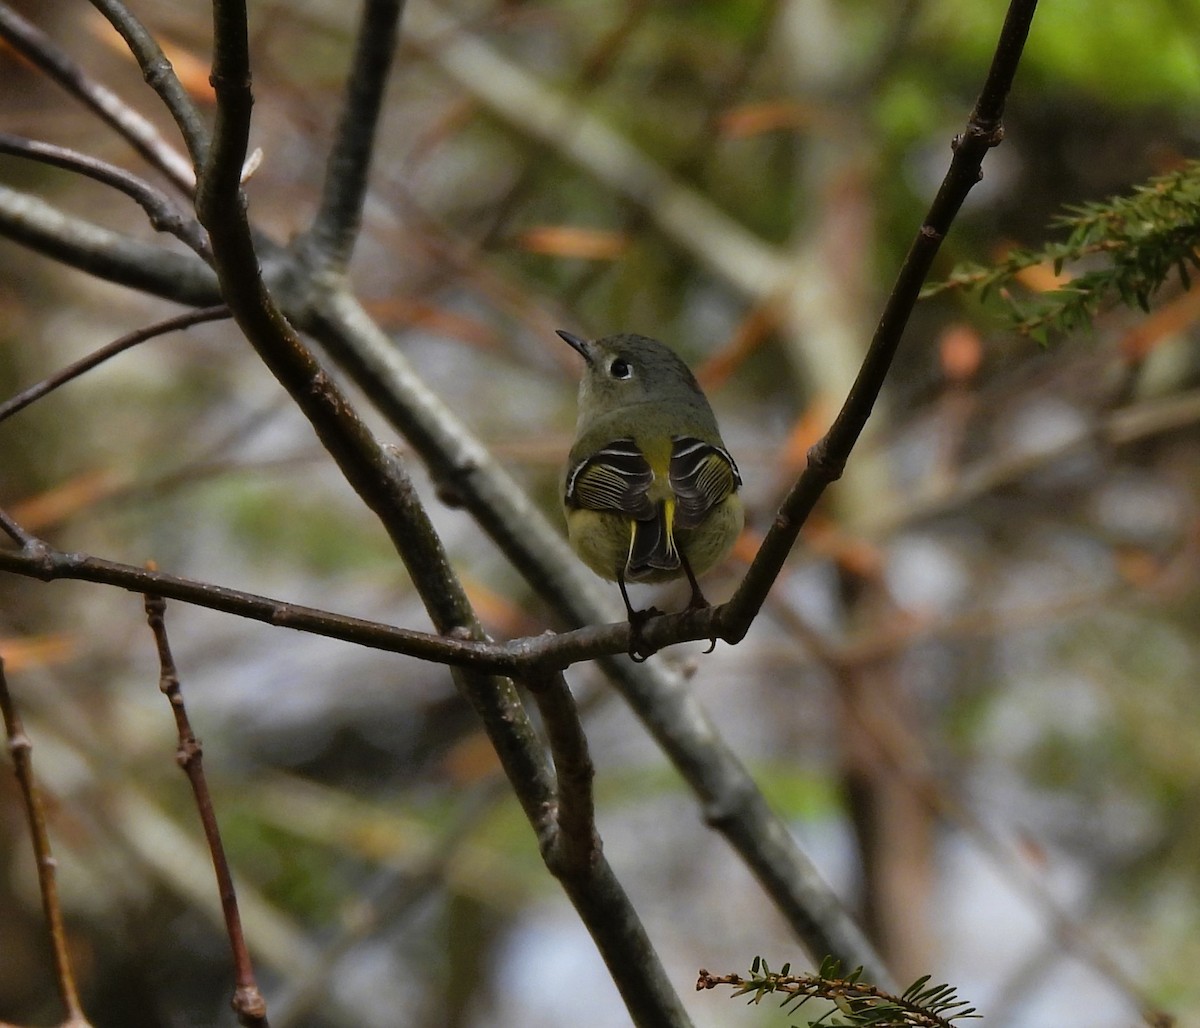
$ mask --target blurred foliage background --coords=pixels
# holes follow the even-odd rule
[[[1200,1025],[1200,774],[1196,549],[1200,367],[1194,295],[1171,285],[1151,313],[1108,311],[1089,332],[1040,346],[1012,331],[993,305],[949,294],[919,307],[872,425],[744,645],[669,651],[733,745],[900,975],[950,981],[997,1026],[1133,1024],[1140,996]],[[986,69],[1005,6],[997,0],[675,0],[411,2],[352,274],[362,297],[426,380],[552,512],[574,420],[575,358],[552,330],[637,331],[668,341],[699,371],[747,482],[748,536],[708,592],[723,599],[849,385],[896,269],[944,170]],[[167,619],[277,1025],[623,1025],[624,1009],[443,669],[171,604]],[[235,330],[218,323],[145,344],[0,426],[0,504],[56,545],[420,629],[428,624],[387,541]],[[88,1009],[96,1025],[227,1024],[228,971],[214,897],[138,597],[80,584],[0,579],[0,644],[53,806],[52,830]],[[1006,136],[945,245],[938,273],[1041,241],[1062,205],[1103,198],[1195,155],[1200,121],[1200,2],[1161,0],[1122,5],[1059,0],[1040,11],[1006,116]],[[598,817],[606,848],[698,1026],[783,1024],[787,1017],[690,990],[697,968],[742,972],[755,954],[799,966],[804,956],[663,757],[599,675],[573,669],[598,770]],[[280,241],[302,233],[314,211],[353,36],[356,6],[311,0],[252,4],[256,105],[252,142],[265,156],[248,187],[252,216]],[[6,395],[172,308],[0,242],[0,392]],[[0,778],[0,1019],[47,1024],[57,1016],[18,793],[6,775]],[[422,482],[439,528],[490,632],[512,638],[558,624],[472,523]],[[122,142],[9,51],[0,47],[0,128],[84,150],[144,173]],[[114,32],[86,3],[16,5],[168,135],[170,126]],[[0,156],[0,180],[103,225],[153,238],[135,206],[71,175]],[[206,104],[210,24],[203,6],[144,0],[134,9],[159,36],[194,98]],[[1031,292],[1054,284],[1045,267],[1023,277]]]

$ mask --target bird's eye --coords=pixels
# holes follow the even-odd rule
[[[610,374],[614,379],[623,380],[631,378],[633,373],[633,369],[627,361],[621,358],[617,358],[612,361],[609,367]]]

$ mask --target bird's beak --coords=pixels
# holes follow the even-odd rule
[[[593,364],[592,348],[590,343],[582,338],[564,330],[556,330],[557,334],[583,357],[589,366]]]

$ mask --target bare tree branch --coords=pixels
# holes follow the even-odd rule
[[[190,196],[195,186],[195,172],[189,160],[168,144],[146,118],[128,106],[108,88],[92,79],[79,65],[48,36],[5,4],[0,2],[0,37],[93,111],[132,145],[135,150],[186,194]]]
[[[604,856],[595,825],[592,786],[594,771],[575,700],[560,672],[554,671],[526,679],[542,717],[553,758],[557,787],[554,803],[544,808],[536,826],[545,865],[565,888],[598,948],[637,1026],[687,1026],[690,1022],[633,907]]]
[[[788,557],[804,522],[829,484],[837,480],[874,407],[936,253],[971,188],[981,179],[983,158],[1003,137],[1001,116],[1036,8],[1036,0],[1011,0],[990,69],[964,133],[955,139],[950,167],[901,268],[853,388],[828,433],[810,450],[808,465],[780,508],[746,577],[719,617],[720,636],[732,643],[744,637]]]
[[[309,257],[316,272],[343,272],[349,260],[360,225],[379,116],[397,39],[397,30],[404,5],[403,0],[365,0],[357,37],[356,48],[336,135],[327,163],[320,208],[301,254]]]
[[[9,692],[2,658],[0,658],[0,711],[5,725],[9,750],[25,807],[35,858],[40,894],[52,946],[56,981],[67,1016],[62,1028],[90,1028],[82,1008],[71,962],[57,886],[56,862],[52,854],[43,805],[32,767],[32,744]]]
[[[168,196],[133,174],[119,167],[71,149],[0,132],[0,152],[27,158],[76,172],[117,189],[143,207],[154,229],[174,235],[200,256],[208,260],[211,256],[206,235],[198,222],[185,214]]]
[[[104,15],[123,38],[140,65],[146,82],[158,95],[175,120],[195,166],[199,168],[205,157],[208,144],[208,131],[195,105],[180,82],[171,64],[153,37],[120,0],[91,0],[94,7]]]
[[[222,302],[214,271],[198,257],[176,252],[103,228],[83,219],[65,213],[37,197],[0,185],[0,234],[54,260],[101,278],[189,306],[208,307]]]
[[[0,403],[0,423],[4,420],[107,360],[143,342],[171,332],[202,323],[230,317],[228,309],[223,306],[201,308],[154,324],[130,333],[98,349],[87,356],[19,393],[7,401]]]
[[[171,651],[165,625],[166,603],[162,597],[147,593],[144,598],[148,624],[154,637],[160,665],[159,687],[169,701],[176,723],[179,742],[176,759],[189,781],[210,853],[234,963],[235,987],[232,1003],[240,1024],[249,1028],[267,1028],[266,1004],[258,987],[242,926],[232,874],[224,849],[208,783],[204,773],[202,748],[193,731],[187,713],[178,672]]]

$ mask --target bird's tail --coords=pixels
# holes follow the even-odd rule
[[[629,553],[626,566],[626,578],[635,581],[659,571],[677,571],[681,566],[680,556],[673,537],[674,504],[669,499],[656,504],[654,516],[650,519],[634,521]]]

